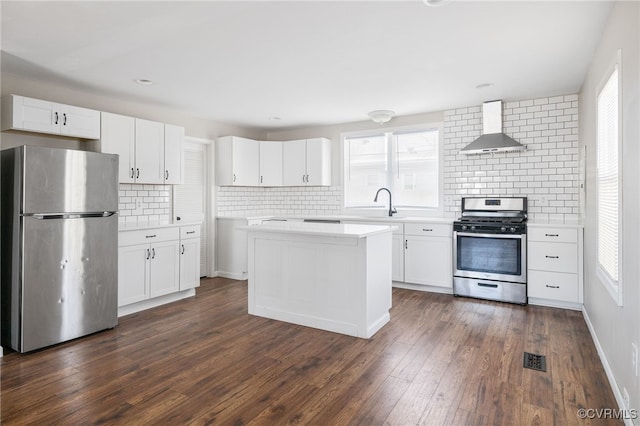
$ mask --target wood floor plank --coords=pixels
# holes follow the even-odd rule
[[[514,305],[394,288],[391,321],[368,340],[247,315],[247,282],[217,278],[203,279],[195,297],[120,318],[116,328],[25,355],[8,352],[0,361],[0,422],[3,426],[43,424],[68,425],[246,424],[259,425],[290,424],[408,425],[412,424],[459,425],[560,425],[585,424],[576,417],[577,408],[617,408],[608,381],[581,313],[558,309]],[[522,368],[523,351],[547,355],[547,373]],[[597,424],[623,424],[620,420],[608,419]]]

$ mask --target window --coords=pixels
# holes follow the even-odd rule
[[[345,208],[369,208],[380,207],[382,203],[373,201],[376,191],[383,186],[392,191],[394,207],[409,208],[436,209],[440,207],[441,180],[440,171],[441,143],[441,125],[424,126],[420,129],[388,131],[376,133],[347,135],[344,139],[344,163],[345,167],[344,184],[344,192]]]
[[[620,80],[618,63],[617,62],[608,78],[598,93],[597,98],[597,169],[596,180],[597,202],[597,274],[619,305],[622,305],[619,270],[620,200],[620,185],[619,154],[621,146],[619,132],[619,80]]]

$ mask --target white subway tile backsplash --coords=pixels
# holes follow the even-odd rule
[[[171,185],[127,184],[119,184],[119,221],[121,225],[132,226],[142,226],[152,224],[163,224],[171,222]]]

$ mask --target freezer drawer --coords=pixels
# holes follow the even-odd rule
[[[25,216],[22,223],[23,231],[22,279],[17,278],[12,285],[14,291],[18,291],[21,299],[21,323],[11,325],[12,343],[17,342],[16,350],[26,352],[109,328],[114,327],[117,323],[117,215],[102,218],[96,217],[65,219],[40,219]]]

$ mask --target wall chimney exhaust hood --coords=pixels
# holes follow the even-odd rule
[[[525,150],[525,146],[516,141],[502,132],[502,101],[497,101],[485,102],[482,107],[483,111],[483,134],[478,138],[462,149],[459,153],[468,155],[477,154],[503,152],[521,151]]]

